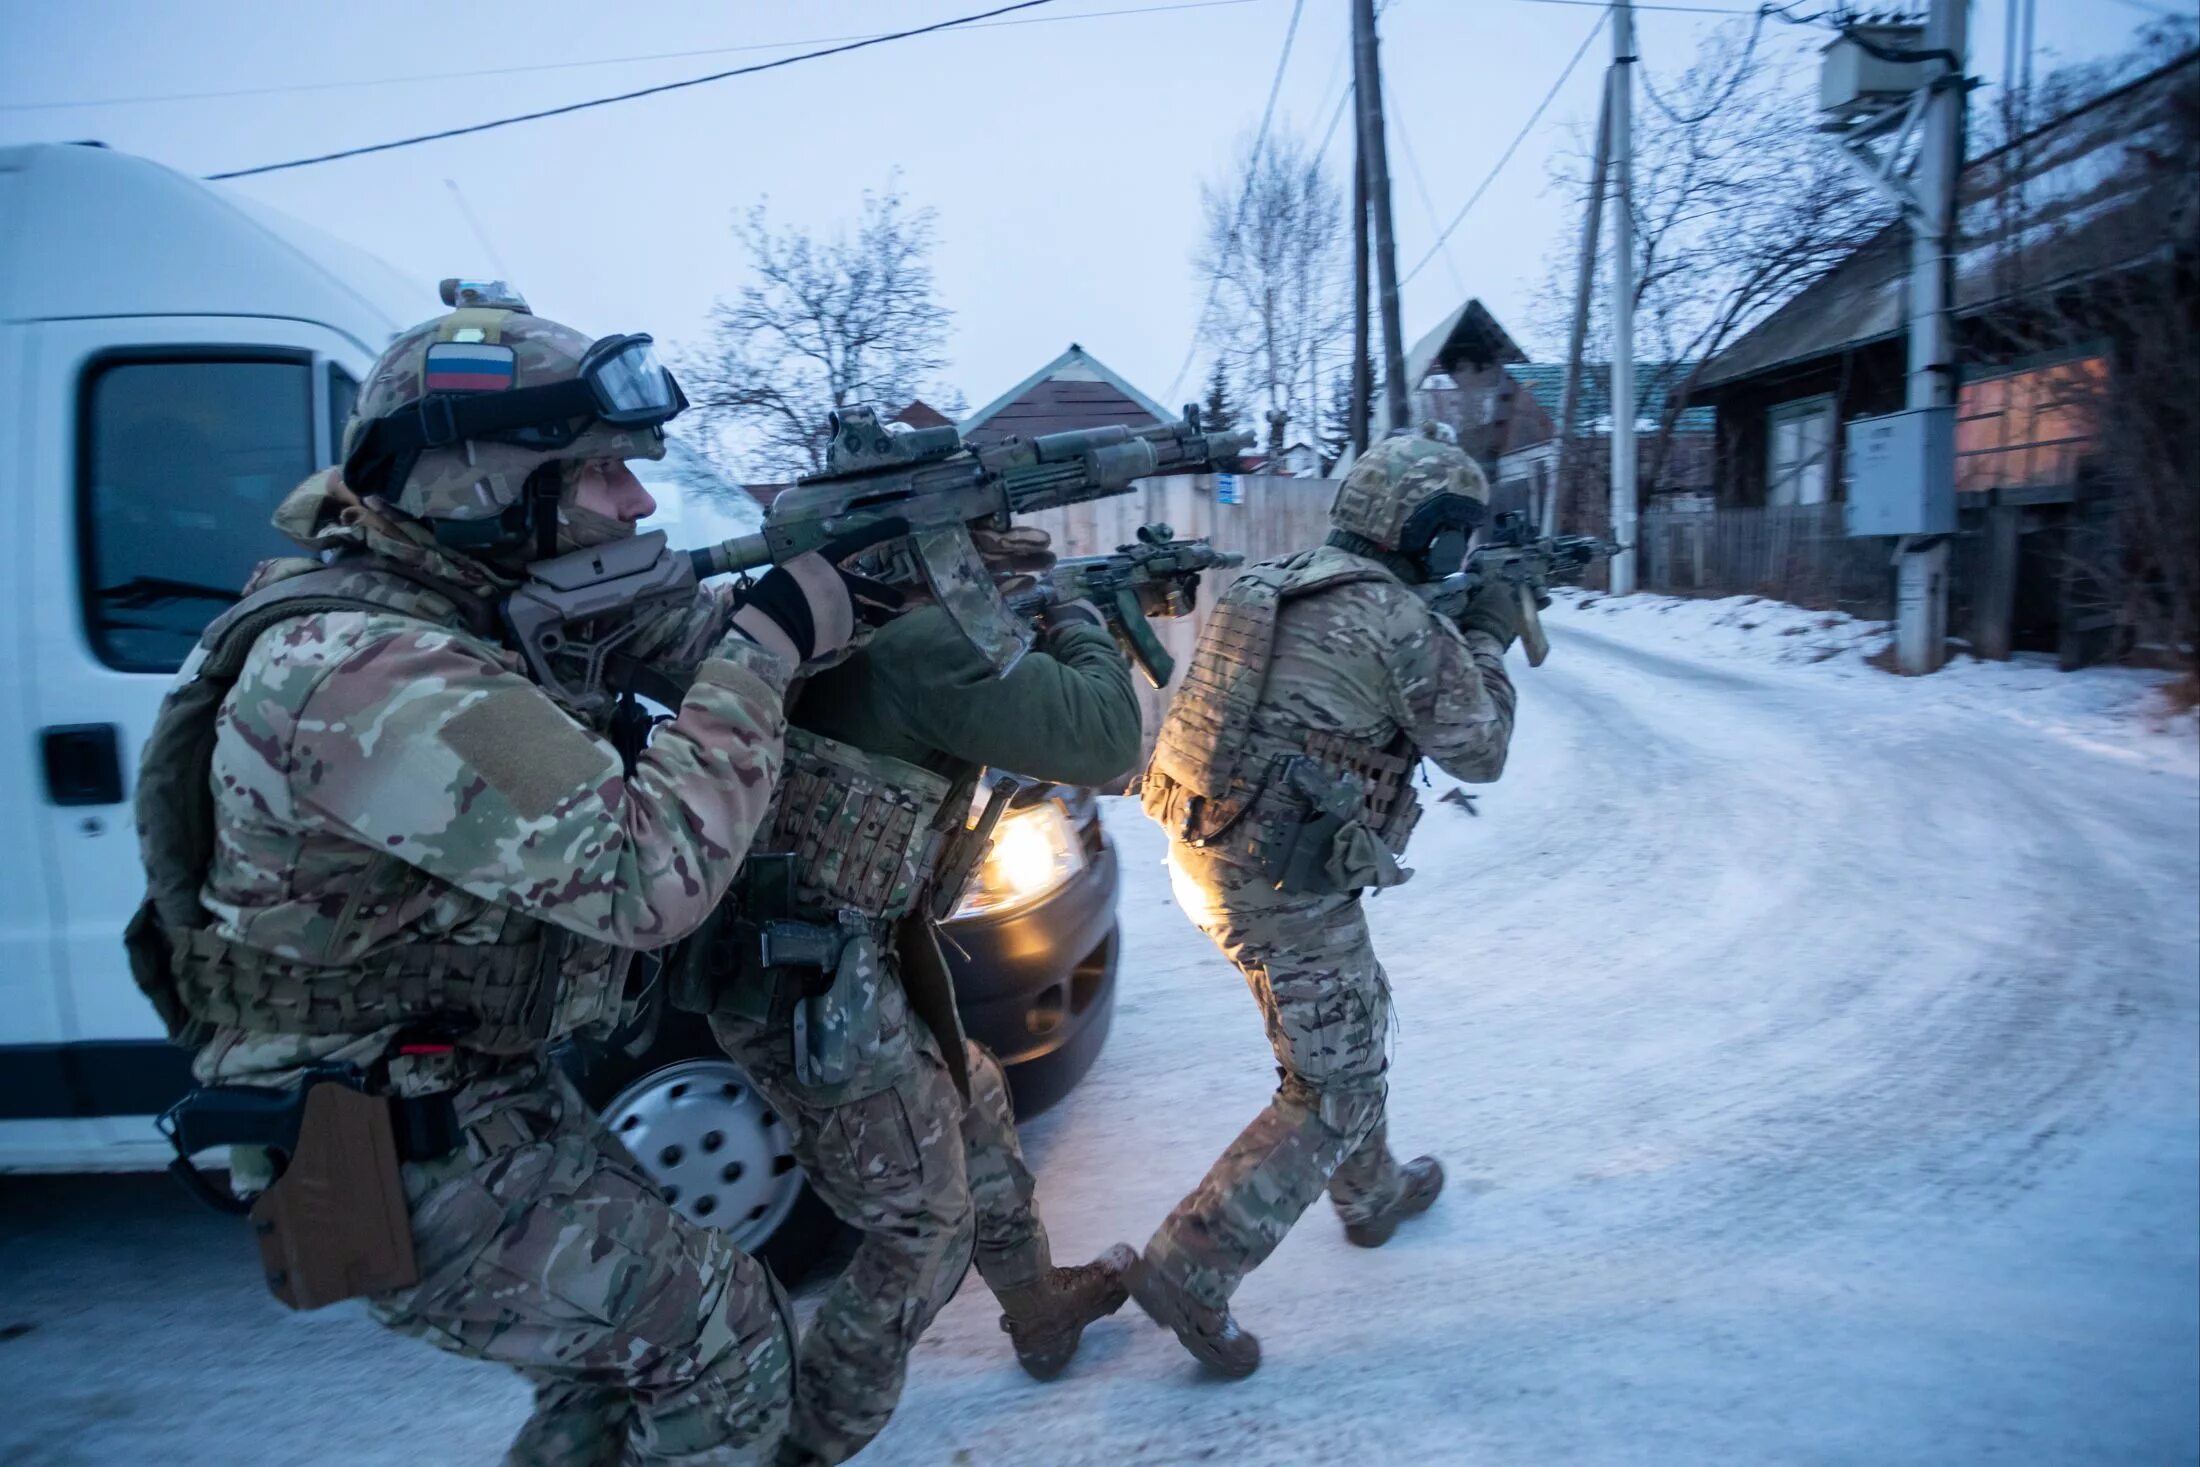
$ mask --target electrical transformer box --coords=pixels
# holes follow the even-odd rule
[[[1933,407],[1850,421],[1846,431],[1847,533],[1851,536],[1947,535],[1957,528],[1954,482],[1954,408]]]
[[[1944,69],[1939,62],[1889,60],[1876,52],[1918,52],[1925,44],[1924,27],[1912,24],[1854,24],[1822,49],[1819,108],[1834,123],[1845,123],[1905,100]]]

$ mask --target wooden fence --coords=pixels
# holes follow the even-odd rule
[[[1892,585],[1885,540],[1847,537],[1842,504],[1829,504],[1736,508],[1702,511],[1650,510],[1638,519],[1639,572],[1643,589],[1673,594],[1709,596],[1759,595],[1808,607],[1840,610],[1868,618],[1892,615]]]
[[[1219,501],[1215,476],[1187,476],[1144,480],[1129,494],[1029,515],[1019,521],[1047,529],[1054,537],[1056,554],[1066,557],[1108,553],[1133,540],[1140,525],[1165,522],[1180,537],[1207,537],[1220,549],[1242,553],[1248,564],[1319,545],[1328,533],[1328,512],[1336,481],[1236,475],[1237,503]],[[1202,583],[1199,609],[1192,617],[1154,623],[1161,640],[1177,661],[1177,678],[1181,678],[1209,609],[1235,572],[1208,572]],[[1142,675],[1133,675],[1141,700],[1147,749],[1156,735],[1171,690],[1148,688]]]

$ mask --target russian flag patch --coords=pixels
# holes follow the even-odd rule
[[[516,357],[512,348],[494,344],[445,342],[430,345],[426,351],[424,392],[490,392],[511,390],[516,376]]]

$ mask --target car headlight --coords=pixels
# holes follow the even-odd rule
[[[1073,824],[1060,803],[1048,799],[1040,804],[1009,812],[998,822],[985,860],[973,876],[950,920],[1012,909],[1030,904],[1055,890],[1085,868],[1086,855]]]

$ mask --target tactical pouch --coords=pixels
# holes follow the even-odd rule
[[[880,985],[885,979],[877,944],[869,935],[857,931],[842,942],[831,982],[820,990],[806,993],[794,1006],[791,1026],[794,1070],[798,1082],[821,1089],[842,1085],[854,1076],[865,1054],[877,1052],[880,1035]]]
[[[149,897],[128,922],[123,936],[127,959],[136,985],[152,1005],[172,1042],[195,1049],[212,1037],[214,1026],[193,1018],[184,1002],[176,982],[173,948],[162,925],[156,905]]]
[[[1357,778],[1332,773],[1306,755],[1282,756],[1280,769],[1268,783],[1263,803],[1268,805],[1251,832],[1246,848],[1257,869],[1273,882],[1275,889],[1286,894],[1324,894],[1344,890],[1333,873],[1331,857],[1341,832],[1361,815],[1364,798]]]
[[[303,1310],[412,1285],[418,1277],[389,1101],[339,1083],[320,1083],[307,1092],[296,1148],[280,1178],[254,1202],[250,1210],[270,1291],[289,1308]]]

